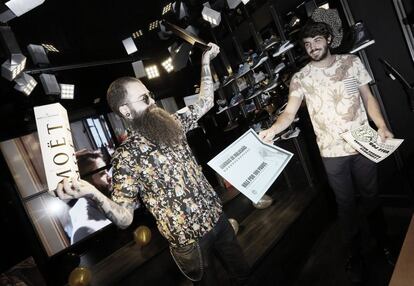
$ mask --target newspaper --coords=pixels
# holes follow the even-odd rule
[[[376,163],[377,163],[383,160],[395,151],[401,144],[405,140],[392,138],[393,139],[387,139],[383,143],[377,132],[368,125],[364,125],[349,131],[342,134],[341,135],[350,145],[360,153],[369,159]]]

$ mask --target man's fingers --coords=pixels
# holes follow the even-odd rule
[[[210,42],[209,44],[208,42],[208,46],[210,47],[206,52],[210,54],[210,58],[214,58],[220,51],[220,50],[219,46],[215,44]]]
[[[80,185],[78,181],[74,176],[72,179],[72,189],[75,190],[79,190]]]
[[[65,199],[64,197],[65,195],[63,191],[63,184],[61,183],[59,183],[57,187],[56,192],[57,193],[59,198],[61,199]]]
[[[65,193],[70,196],[75,197],[75,196],[78,192],[78,186],[73,184],[73,183],[75,180],[74,178],[71,183],[66,177],[63,181],[63,188]]]
[[[74,197],[67,195],[69,194],[66,194],[64,190],[63,183],[59,183],[57,187],[56,192],[58,196],[61,200],[66,200],[71,199]]]

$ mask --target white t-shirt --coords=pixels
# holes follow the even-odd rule
[[[358,57],[354,55],[335,55],[335,61],[331,66],[324,68],[319,68],[309,63],[292,77],[290,85],[290,96],[305,98],[308,110],[316,136],[321,156],[324,157],[338,157],[351,155],[357,153],[339,134],[350,130],[367,123],[368,120],[364,105],[359,91],[359,87],[370,82],[372,79]]]

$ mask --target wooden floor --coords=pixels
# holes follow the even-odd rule
[[[341,241],[338,223],[335,221],[326,228],[326,230],[322,233],[312,249],[310,254],[297,280],[293,285],[296,286],[351,286],[355,285],[378,286],[385,286],[389,284],[393,269],[386,261],[383,255],[378,251],[373,251],[365,255],[365,262],[367,266],[365,273],[366,280],[362,283],[358,284],[354,284],[350,282],[345,272],[344,267],[346,260],[346,256],[343,246],[337,242]],[[388,233],[391,239],[393,245],[394,251],[398,254],[402,244],[411,216],[411,210],[407,209],[401,209],[385,208],[384,210],[388,226]]]
[[[301,188],[289,189],[284,187],[271,190],[268,194],[274,199],[274,203],[268,208],[263,210],[255,209],[250,201],[242,195],[232,194],[232,204],[225,204],[225,211],[228,217],[234,218],[240,223],[240,229],[237,236],[248,261],[252,267],[254,285],[309,286],[351,286],[344,270],[346,256],[341,241],[339,227],[335,220],[335,214],[331,208],[332,204],[322,187],[313,189],[305,186]],[[137,280],[144,285],[158,281],[155,285],[176,285],[184,286],[193,285],[180,274],[170,256],[168,251],[164,250],[123,278],[117,276],[117,271],[112,271],[110,280],[118,281],[114,284],[107,280],[101,280],[97,285],[137,285]],[[389,227],[389,234],[395,243],[395,249],[399,251],[411,216],[410,210],[388,208],[385,212]],[[392,270],[379,253],[371,253],[367,259],[369,267],[367,273],[369,277],[366,284],[360,285],[375,286],[388,285]],[[129,249],[120,250],[118,257],[124,259],[124,264],[110,267],[113,260],[106,261],[106,266],[101,269],[110,269],[129,268],[132,263],[124,258],[132,255],[135,259],[144,259],[151,250],[151,246],[144,249],[136,249],[136,245],[131,245]],[[163,241],[154,240],[152,247],[163,245]],[[213,286],[229,285],[229,281],[224,278],[221,284]],[[102,272],[102,277],[108,277],[108,273]],[[218,263],[218,271],[224,272]]]

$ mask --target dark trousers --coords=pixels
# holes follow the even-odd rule
[[[250,268],[246,261],[242,250],[238,242],[233,229],[228,220],[226,215],[222,214],[214,227],[197,242],[186,246],[170,248],[171,253],[177,265],[183,274],[190,280],[195,281],[193,285],[211,285],[215,286],[224,285],[246,285],[250,276]],[[227,273],[230,281],[225,283],[218,278],[215,262],[218,258]]]
[[[250,268],[245,258],[242,250],[238,242],[233,229],[228,220],[226,215],[222,214],[214,228],[203,237],[199,242],[203,258],[204,274],[201,281],[195,283],[195,285],[222,285],[222,282],[219,281],[215,269],[215,260],[218,259],[225,269],[230,280],[231,285],[245,285],[250,275]]]
[[[218,279],[215,269],[215,263],[216,259],[220,260],[228,275],[231,285],[245,285],[250,275],[250,268],[246,261],[242,250],[237,239],[233,229],[228,220],[226,215],[222,214],[214,228],[205,235],[199,242],[203,258],[204,270],[204,274],[202,280],[194,284],[197,285],[222,285]]]
[[[359,154],[344,157],[322,158],[328,177],[329,183],[334,192],[337,205],[338,218],[342,227],[344,240],[351,254],[359,253],[362,247],[361,243],[364,243],[371,234],[376,238],[378,243],[383,246],[386,244],[386,228],[378,193],[378,181],[377,168],[376,164],[363,156]],[[355,195],[359,190],[360,200],[356,199]]]

